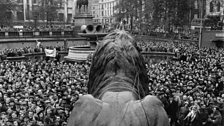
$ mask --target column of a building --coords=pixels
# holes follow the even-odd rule
[[[77,0],[73,0],[72,11],[72,18],[75,17],[76,13],[76,8]]]
[[[99,22],[102,23],[102,12],[103,14],[102,9],[102,5],[103,4],[99,3]]]
[[[205,8],[206,12],[206,15],[209,14],[210,10],[210,0],[206,0],[206,10]]]
[[[68,14],[68,10],[67,3],[68,5],[67,0],[64,0],[64,22],[67,23],[67,20],[68,16],[67,18]]]
[[[34,12],[32,11],[33,9],[33,5],[32,0],[29,0],[29,19],[32,20],[33,20],[32,14],[33,15],[32,13]]]
[[[108,5],[110,6],[108,6],[109,10],[108,14],[110,18],[111,14],[110,11],[111,13],[111,3],[110,1]]]
[[[222,16],[224,16],[223,13],[224,15],[224,1],[220,1],[221,6],[220,7],[220,11]]]
[[[26,17],[27,7],[27,0],[23,0],[23,11],[24,21],[26,21]]]

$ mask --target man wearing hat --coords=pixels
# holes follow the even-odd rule
[[[224,104],[223,100],[221,104],[220,102],[220,111],[222,118],[222,123],[221,121],[222,126],[224,125]],[[224,100],[224,97],[223,98]]]
[[[222,119],[222,117],[220,112],[219,111],[217,106],[214,106],[212,110],[212,112],[209,117],[208,120],[208,121],[210,124],[210,126],[223,126],[221,125]]]

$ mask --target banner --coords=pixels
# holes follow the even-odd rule
[[[45,53],[47,57],[56,57],[56,48],[52,49],[54,50],[49,49],[45,49]]]

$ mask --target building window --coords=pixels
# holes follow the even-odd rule
[[[68,14],[68,22],[71,22],[72,20],[72,14]]]
[[[213,2],[210,2],[210,12],[212,12],[214,11],[213,8],[214,10],[213,6]]]
[[[221,5],[219,1],[218,0],[217,7],[217,12],[220,12],[221,8]]]
[[[17,20],[24,20],[23,13],[21,12],[17,12]]]
[[[64,14],[63,13],[59,13],[59,21],[64,21]]]
[[[9,20],[13,19],[12,18],[12,12],[6,12],[6,18]]]

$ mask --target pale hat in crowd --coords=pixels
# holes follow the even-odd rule
[[[185,95],[183,95],[183,100],[187,100],[187,96]]]
[[[50,100],[46,100],[45,103],[51,103],[51,101]]]
[[[224,98],[224,94],[222,94],[221,97]]]

